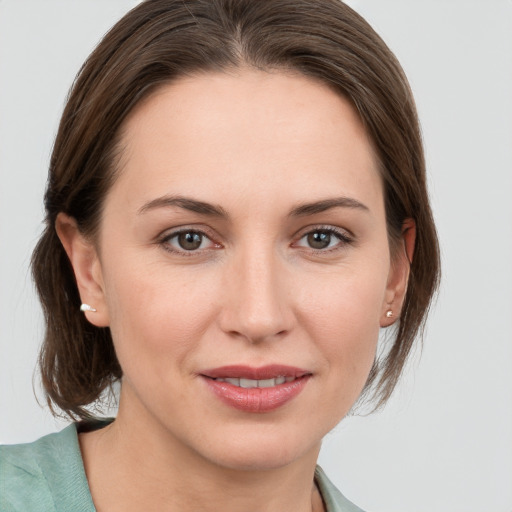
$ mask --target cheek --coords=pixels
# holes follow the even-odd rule
[[[185,358],[199,348],[199,341],[207,325],[215,315],[214,308],[215,304],[211,292],[215,285],[203,277],[193,276],[183,277],[184,272],[164,272],[160,266],[154,271],[145,264],[138,273],[137,266],[132,262],[130,274],[122,265],[112,266],[109,275],[111,279],[106,284],[112,335],[120,364],[126,375],[130,366],[137,362],[138,372],[144,368],[144,360],[157,373],[159,368],[168,373],[173,367],[177,369]],[[129,279],[124,278],[129,275]]]
[[[308,293],[303,293],[301,310],[302,322],[312,339],[316,340],[317,347],[323,354],[326,365],[330,367],[339,366],[349,381],[354,380],[357,387],[365,381],[374,359],[380,327],[380,319],[385,293],[387,276],[385,271],[372,273],[367,270],[350,275],[336,276],[325,281],[324,286],[308,287]]]

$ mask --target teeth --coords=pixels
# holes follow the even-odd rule
[[[240,387],[245,388],[253,388],[258,387],[258,380],[240,378],[239,380],[240,382]]]
[[[285,382],[289,383],[295,380],[295,377],[291,377],[277,376],[279,377],[268,379],[263,379],[259,380],[240,378],[218,378],[214,380],[221,382],[226,382],[235,386],[245,388],[268,388],[285,383]]]
[[[272,378],[272,379],[259,380],[258,383],[258,387],[263,388],[267,388],[275,386],[277,383],[277,379]]]

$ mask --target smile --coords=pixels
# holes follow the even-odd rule
[[[302,369],[280,365],[271,365],[257,368],[245,366],[228,366],[205,371],[200,374],[209,389],[222,403],[240,411],[251,413],[264,413],[273,411],[285,405],[301,393],[311,377],[312,373]]]

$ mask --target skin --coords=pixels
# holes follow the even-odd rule
[[[122,158],[119,177],[107,195],[98,239],[93,243],[80,236],[73,218],[60,214],[56,227],[74,268],[82,300],[98,310],[85,316],[96,326],[109,326],[124,375],[118,417],[110,427],[79,436],[90,488],[98,510],[308,511],[324,509],[313,483],[313,474],[322,438],[346,415],[364,386],[375,355],[379,329],[392,323],[399,313],[407,283],[409,266],[405,248],[414,245],[414,229],[410,222],[396,256],[391,260],[385,220],[383,188],[372,146],[352,104],[321,83],[294,73],[240,69],[224,73],[198,74],[164,86],[136,107],[124,125]],[[219,401],[205,385],[201,370],[237,363],[258,367],[275,362],[307,369],[312,375],[301,393],[277,410],[260,414],[242,412]],[[223,216],[206,215],[160,200],[178,195],[222,208]],[[344,197],[353,203],[298,215],[291,214],[301,205]],[[174,234],[178,228],[205,234],[198,249],[185,251]],[[313,248],[310,243],[315,233],[329,240],[328,248]],[[392,308],[393,318],[385,317]]]

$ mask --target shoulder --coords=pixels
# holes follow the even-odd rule
[[[33,443],[0,446],[0,512],[27,512],[44,510],[46,512],[64,510],[70,505],[80,505],[73,510],[93,511],[92,501],[88,502],[89,493],[79,447],[76,427],[73,423],[60,432],[43,437]]]
[[[346,498],[341,493],[327,477],[321,467],[317,466],[315,473],[315,481],[321,494],[326,507],[327,512],[365,512],[355,505]]]

